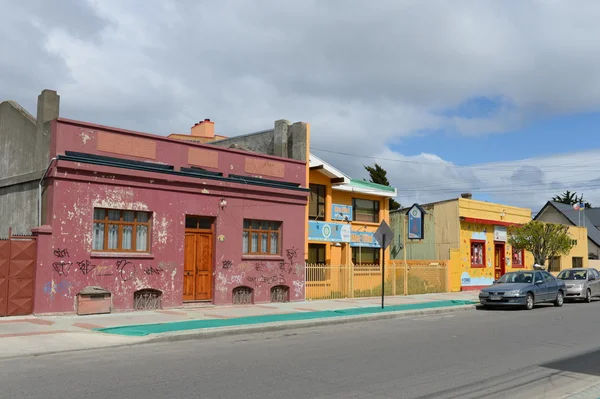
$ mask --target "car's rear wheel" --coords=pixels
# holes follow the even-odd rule
[[[585,302],[590,303],[592,302],[592,297],[591,290],[588,288],[586,292]]]
[[[534,306],[534,298],[532,294],[530,293],[528,293],[526,299],[526,303],[525,308],[528,310],[532,310]]]
[[[558,307],[562,307],[564,302],[564,299],[562,291],[558,291],[557,297],[555,301],[554,300],[554,305]]]

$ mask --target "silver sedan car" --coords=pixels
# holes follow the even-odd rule
[[[565,299],[582,299],[587,302],[591,302],[594,297],[600,297],[600,274],[596,269],[590,268],[574,268],[561,271],[558,275],[557,278],[564,281],[566,286],[567,291],[565,295]]]

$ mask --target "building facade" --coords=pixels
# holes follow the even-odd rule
[[[383,220],[389,224],[389,199],[396,197],[396,189],[394,188],[351,178],[311,153],[309,161],[310,172],[309,176],[310,194],[308,213],[308,232],[306,245],[307,263],[312,264],[345,265],[381,265],[381,246],[373,234]],[[386,258],[389,259],[389,251],[386,251]]]
[[[150,306],[166,308],[180,306],[185,302],[203,301],[216,304],[251,303],[304,300],[305,271],[304,258],[306,212],[309,193],[306,161],[265,155],[229,148],[210,146],[190,140],[186,141],[60,118],[56,118],[46,123],[48,138],[46,165],[40,176],[40,190],[35,189],[35,199],[21,204],[30,219],[27,226],[36,238],[35,276],[30,283],[34,285],[33,300],[33,313],[77,312],[81,292],[105,292],[109,297],[111,310],[134,310]],[[6,219],[11,207],[4,207],[1,216]]]
[[[507,242],[507,227],[512,225],[526,223],[531,220],[531,210],[474,200],[468,194],[463,197],[429,204],[420,205],[426,213],[423,222],[423,239],[419,240],[406,239],[406,259],[411,260],[423,259],[448,261],[449,286],[450,291],[477,290],[490,284],[506,272],[519,269],[532,267],[533,261],[531,254],[523,251],[514,251]],[[392,228],[401,233],[393,244],[391,252],[394,259],[404,259],[402,244],[406,228],[406,213],[408,209],[403,209],[391,214]]]
[[[544,222],[555,223],[575,227],[585,228],[588,237],[578,238],[579,242],[582,240],[587,241],[587,253],[582,253],[581,250],[575,256],[576,259],[570,263],[568,259],[560,259],[560,267],[564,268],[566,262],[566,265],[573,264],[582,264],[578,258],[583,257],[583,263],[588,264],[589,260],[596,261],[600,258],[600,230],[597,228],[600,227],[600,209],[596,208],[575,210],[571,205],[550,201],[536,214],[535,219]]]
[[[296,228],[304,219],[308,193],[303,173],[306,166],[303,162],[187,143],[161,137],[58,118],[51,125],[51,154],[53,162],[46,176],[47,207],[43,215],[43,226],[35,230],[38,237],[38,251],[35,308],[36,313],[73,311],[77,294],[88,286],[98,286],[111,293],[113,308],[121,310],[135,309],[136,292],[159,291],[163,307],[179,306],[185,301],[207,301],[217,304],[272,302],[273,287],[288,300],[303,300],[304,272],[301,251],[304,244],[303,230]]]
[[[478,290],[491,284],[496,279],[507,272],[533,268],[534,261],[533,255],[529,252],[512,248],[508,242],[507,229],[512,226],[528,223],[531,219],[531,209],[522,208],[474,200],[468,194],[461,198],[421,205],[426,212],[424,219],[424,236],[422,240],[406,240],[406,256],[407,260],[425,259],[449,261],[448,277],[451,291]],[[574,246],[570,253],[557,260],[549,260],[549,271],[556,273],[565,268],[571,267],[571,259],[579,259],[587,252],[586,230],[572,226],[569,231],[574,240]],[[402,236],[405,232],[407,209],[391,213],[392,228],[401,233],[393,244],[391,252],[394,259],[403,259]],[[588,265],[582,260],[581,264]]]

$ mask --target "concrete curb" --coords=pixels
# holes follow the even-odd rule
[[[224,327],[183,331],[174,333],[163,333],[139,343],[144,344],[167,342],[173,342],[197,339],[204,339],[244,334],[261,333],[294,329],[315,327],[327,325],[338,325],[359,322],[380,320],[448,313],[475,310],[478,306],[474,304],[472,305],[463,305],[447,307],[405,311],[394,311],[364,315],[348,316],[342,316],[330,318],[281,322],[266,323],[257,325],[247,325],[232,327]]]
[[[405,311],[394,311],[364,315],[348,316],[342,316],[331,318],[269,323],[231,327],[224,327],[196,330],[190,330],[173,333],[164,333],[153,336],[136,337],[139,341],[126,343],[112,344],[104,346],[84,347],[68,349],[9,356],[0,356],[0,359],[12,359],[26,357],[33,357],[85,351],[92,351],[113,348],[131,347],[141,345],[168,342],[175,342],[199,339],[205,339],[246,334],[252,334],[322,326],[327,325],[338,325],[359,322],[441,314],[475,310],[479,305],[466,305]]]

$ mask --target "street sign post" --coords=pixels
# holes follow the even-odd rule
[[[374,234],[375,239],[380,243],[382,251],[382,297],[381,308],[384,309],[385,283],[385,252],[387,247],[391,244],[391,240],[393,237],[393,232],[390,227],[384,219]],[[395,282],[395,276],[393,276],[391,281]]]

